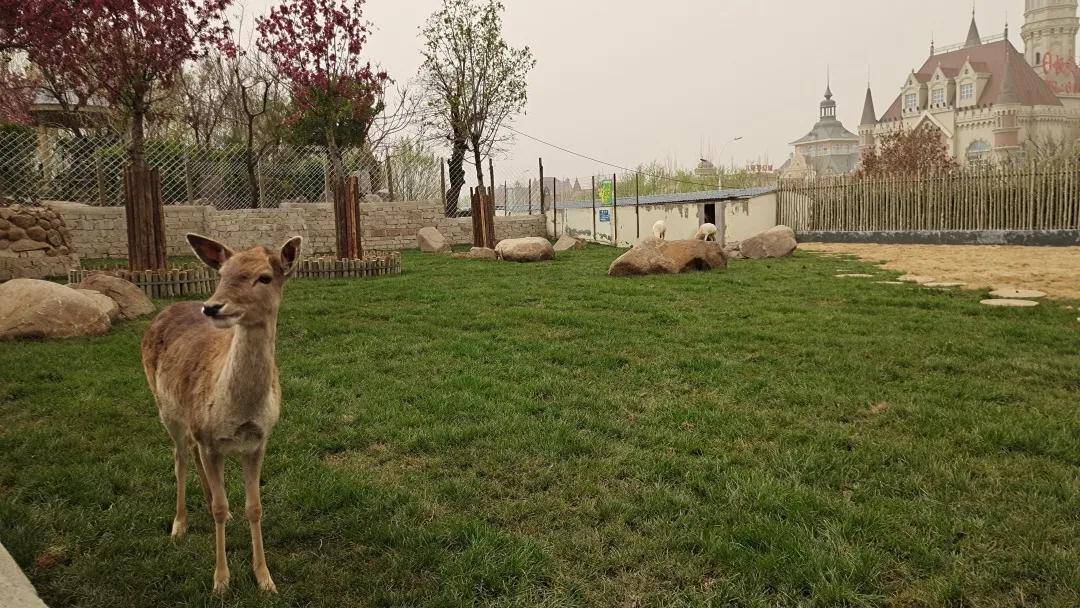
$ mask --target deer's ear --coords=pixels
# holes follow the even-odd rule
[[[302,237],[296,236],[285,243],[280,250],[280,254],[284,275],[289,276],[293,274],[297,266],[301,253]]]
[[[208,266],[214,269],[219,269],[233,255],[233,251],[226,246],[209,238],[196,234],[187,234],[186,237],[190,246],[199,259]]]

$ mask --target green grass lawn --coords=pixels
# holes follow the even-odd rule
[[[365,281],[296,280],[287,287],[278,348],[285,402],[264,469],[264,526],[269,564],[281,594],[270,600],[258,592],[252,575],[238,464],[227,470],[234,516],[228,535],[233,590],[223,598],[212,596],[213,528],[193,473],[190,485],[191,530],[180,543],[168,538],[174,499],[171,445],[158,420],[140,367],[138,342],[149,321],[122,323],[106,336],[53,342],[0,344],[0,537],[51,606],[552,606],[1079,606],[1080,600],[1080,314],[1058,302],[1030,310],[985,309],[974,291],[947,292],[832,277],[840,269],[891,275],[870,265],[802,254],[781,261],[737,262],[725,273],[610,280],[604,273],[617,251],[595,246],[541,265],[514,265],[405,254],[406,275]]]

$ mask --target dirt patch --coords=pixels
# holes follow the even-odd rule
[[[1080,247],[1047,247],[952,245],[896,245],[801,243],[800,249],[807,251],[855,256],[863,260],[881,263],[884,268],[908,273],[933,276],[939,281],[958,281],[967,283],[969,289],[997,289],[1009,287],[1041,290],[1054,298],[1080,299]]]

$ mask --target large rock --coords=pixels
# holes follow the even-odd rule
[[[584,240],[568,235],[562,235],[556,242],[553,247],[555,252],[560,252],[572,250],[580,250],[586,248],[586,243]]]
[[[787,226],[779,225],[755,235],[741,242],[740,249],[742,256],[748,259],[759,259],[783,257],[791,254],[798,247],[794,231]]]
[[[154,304],[144,292],[131,282],[117,277],[105,274],[91,274],[72,288],[91,290],[109,297],[118,304],[120,317],[126,319],[132,319],[153,313],[155,309]]]
[[[612,276],[627,276],[657,274],[676,274],[688,271],[722,269],[727,267],[727,261],[721,245],[717,242],[695,240],[667,241],[649,240],[628,251],[614,261],[609,268],[608,274]]]
[[[0,285],[0,340],[24,338],[60,338],[105,333],[110,327],[109,317],[91,298],[69,287],[46,281],[31,279],[14,279]]]
[[[499,258],[505,261],[520,262],[534,262],[552,260],[555,256],[555,251],[550,241],[541,237],[527,237],[523,238],[506,239],[499,242],[496,247],[496,252]]]
[[[452,256],[459,259],[497,260],[498,258],[495,249],[481,247],[472,247],[468,253],[457,253]]]
[[[104,294],[100,292],[88,289],[74,289],[78,292],[90,298],[99,309],[107,315],[110,321],[115,321],[120,315],[120,308],[116,301]]]
[[[421,252],[440,253],[450,252],[451,248],[450,244],[444,236],[434,227],[424,227],[417,234],[418,246]]]

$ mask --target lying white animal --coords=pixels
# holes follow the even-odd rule
[[[666,235],[666,225],[664,220],[660,220],[653,224],[652,230],[653,236],[657,239],[664,240]]]
[[[713,223],[705,223],[699,227],[693,238],[696,240],[710,241],[716,241],[718,229]]]

